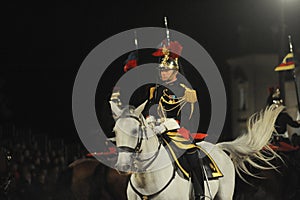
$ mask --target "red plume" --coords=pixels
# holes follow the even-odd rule
[[[178,58],[181,54],[183,48],[181,44],[177,41],[171,41],[169,45],[170,46],[166,46],[166,39],[165,41],[164,39],[161,44],[166,47],[166,50],[167,48],[170,52],[170,55],[169,56],[173,58]],[[156,56],[160,57],[165,55],[163,51],[163,47],[160,47],[158,50],[151,54],[154,56]]]
[[[153,52],[152,55],[155,56],[159,57],[164,56],[162,49],[163,48],[159,48],[159,49],[156,50],[158,51]]]
[[[181,44],[177,41],[172,42],[171,40],[169,47],[168,45],[168,48],[170,51],[171,52],[170,57],[174,58],[178,58],[181,54],[183,48]]]

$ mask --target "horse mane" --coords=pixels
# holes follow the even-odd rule
[[[273,169],[277,170],[277,166],[274,166],[270,161],[274,159],[274,158],[278,158],[283,161],[280,156],[273,150],[269,146],[269,141],[275,128],[274,127],[275,122],[280,112],[283,112],[284,106],[275,107],[275,105],[267,106],[267,107],[259,112],[255,113],[249,118],[247,126],[247,133],[240,136],[232,141],[218,143],[217,145],[229,153],[238,174],[240,178],[247,182],[240,173],[243,172],[248,175],[259,178],[263,178],[256,175],[248,169],[249,165],[255,168],[264,170],[269,169]]]

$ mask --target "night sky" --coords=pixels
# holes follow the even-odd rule
[[[139,27],[164,27],[163,20],[164,16],[168,17],[169,27],[190,36],[204,47],[217,65],[223,77],[228,96],[230,96],[229,81],[231,77],[226,59],[252,53],[276,53],[282,51],[280,45],[282,19],[280,13],[282,1],[278,0],[229,0],[223,1],[211,0],[167,1],[118,1],[111,0],[106,2],[100,1],[82,1],[78,3],[71,1],[53,1],[46,3],[42,1],[16,1],[6,2],[0,9],[1,21],[1,43],[0,47],[1,63],[1,102],[10,112],[2,112],[1,120],[5,123],[12,122],[20,126],[36,128],[60,135],[76,135],[72,114],[72,90],[77,71],[85,58],[93,48],[109,37],[120,32]],[[300,17],[297,9],[300,5],[298,0],[286,0],[285,10],[286,34],[292,34],[295,49],[299,47],[300,37],[299,32],[299,21]],[[122,61],[119,66],[110,71],[119,75],[122,68]],[[228,119],[224,131],[230,131],[230,119]],[[230,98],[228,104],[230,108]]]

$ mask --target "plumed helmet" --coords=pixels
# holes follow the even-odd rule
[[[166,40],[165,40],[161,42],[161,47],[156,50],[152,55],[160,58],[159,63],[160,61],[159,68],[161,70],[174,70],[179,71],[179,66],[178,59],[180,56],[183,48],[181,44],[177,41],[171,41],[168,46]]]
[[[283,103],[283,101],[281,97],[280,89],[278,88],[274,89],[273,87],[271,88],[269,88],[269,96],[267,101],[268,105],[276,104],[277,105],[282,105]]]

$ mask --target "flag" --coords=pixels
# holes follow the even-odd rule
[[[281,64],[276,67],[275,67],[274,71],[280,71],[291,70],[295,68],[295,64],[294,57],[293,53],[288,53],[284,58]]]
[[[124,68],[124,72],[126,72],[133,68],[137,66],[137,52],[135,51],[133,52],[131,52],[128,56],[127,60],[125,62]]]

